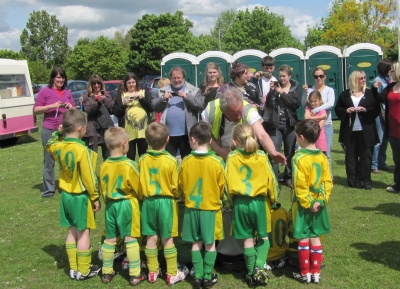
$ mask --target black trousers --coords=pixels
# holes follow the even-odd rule
[[[371,175],[372,153],[375,146],[367,147],[366,148],[365,143],[364,136],[362,131],[353,131],[350,137],[350,141],[346,145],[345,162],[346,166],[347,182],[349,187],[360,188],[372,187]]]
[[[148,146],[148,145],[145,138],[136,138],[136,139],[129,141],[129,149],[127,153],[127,157],[132,160],[135,160],[136,156],[136,147],[137,149],[138,155],[139,157],[145,153],[146,153]]]
[[[170,136],[169,141],[168,145],[167,143],[166,149],[172,156],[176,157],[177,152],[178,148],[180,150],[180,154],[182,159],[186,156],[191,153],[191,147],[190,147],[188,135],[185,135],[181,136]]]

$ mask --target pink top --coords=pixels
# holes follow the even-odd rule
[[[327,150],[327,146],[325,134],[324,130],[324,126],[322,126],[322,127],[319,138],[315,144],[318,149],[321,149],[321,151],[326,152]],[[325,110],[324,110],[322,110],[315,115],[315,116],[319,116],[327,113],[326,112]],[[311,108],[307,106],[306,109],[308,111],[311,113],[312,109]]]
[[[34,108],[38,106],[44,106],[52,104],[60,100],[63,103],[71,103],[75,108],[75,104],[72,95],[70,91],[64,88],[62,95],[60,97],[54,88],[46,87],[39,92],[35,101]],[[42,125],[45,128],[52,130],[57,130],[59,125],[62,123],[62,119],[63,113],[68,109],[64,108],[58,108],[58,113],[56,109],[50,109],[44,113],[44,117]]]

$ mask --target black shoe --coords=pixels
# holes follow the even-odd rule
[[[390,172],[392,170],[386,165],[384,166],[382,166],[378,167],[379,170],[387,172]]]
[[[308,275],[304,276],[299,273],[293,273],[293,275],[294,279],[295,279],[303,283],[307,283],[305,284],[311,283],[311,279],[312,275],[311,273],[307,273],[307,274]]]
[[[52,198],[55,194],[55,192],[49,192],[51,191],[42,193],[41,197],[42,196],[44,198]]]
[[[101,269],[102,268],[96,265],[91,265],[91,266],[88,273],[85,275],[78,271],[77,274],[76,279],[79,280],[85,280],[95,276],[100,272]]]
[[[201,278],[195,278],[193,284],[193,289],[198,289],[202,288],[203,284],[203,279]]]
[[[146,273],[142,272],[137,276],[130,276],[130,277],[129,281],[130,285],[135,286],[139,284],[145,280],[147,279]]]
[[[217,283],[218,279],[218,275],[216,274],[212,274],[211,277],[211,279],[203,279],[203,283],[202,288],[204,289],[208,289],[210,288]]]
[[[269,280],[269,278],[267,274],[266,270],[262,269],[260,269],[257,265],[254,269],[252,277],[253,278],[253,282],[260,285],[267,285]]]

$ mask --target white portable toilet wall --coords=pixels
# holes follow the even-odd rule
[[[254,73],[262,70],[262,65],[261,63],[263,58],[268,55],[266,53],[259,50],[251,49],[246,49],[248,50],[243,50],[236,53],[232,56],[232,62],[237,61],[244,64],[248,67],[250,72]]]
[[[185,70],[186,75],[184,80],[197,87],[196,78],[196,71],[197,59],[195,55],[179,52],[175,52],[177,53],[172,53],[167,55],[163,57],[161,64],[161,77],[171,78],[169,74],[171,69],[178,66]]]
[[[335,93],[335,105],[337,100],[338,96],[344,89],[343,82],[343,70],[342,59],[343,55],[339,49],[335,47],[326,45],[322,45],[320,46],[314,47],[306,51],[305,57],[306,69],[306,78],[307,84],[314,84],[313,72],[316,67],[320,67],[325,70],[326,75],[325,84],[330,87],[334,89]],[[332,117],[336,119],[337,117],[334,109],[331,109]]]
[[[224,52],[218,51],[207,51],[197,57],[197,87],[204,81],[206,65],[210,62],[216,63],[219,67],[223,75],[225,83],[231,80],[229,76],[230,72],[230,69],[232,61],[232,56]]]
[[[268,55],[275,59],[275,69],[273,75],[279,80],[279,74],[278,70],[282,65],[286,64],[291,68],[292,72],[291,79],[296,80],[300,85],[299,89],[302,90],[301,86],[305,83],[304,74],[305,63],[304,62],[304,54],[301,50],[294,48],[282,48],[271,51]],[[299,119],[303,119],[304,115],[304,109],[301,105],[297,111],[297,115]]]
[[[346,89],[348,85],[348,80],[351,73],[356,70],[360,70],[365,72],[367,81],[366,85],[369,87],[372,85],[373,81],[378,75],[377,66],[378,62],[382,59],[383,55],[381,47],[377,45],[369,43],[359,43],[349,47],[344,50],[344,55],[345,85]]]

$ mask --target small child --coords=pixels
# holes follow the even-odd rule
[[[326,207],[328,201],[332,190],[332,180],[330,172],[328,159],[315,145],[320,133],[320,126],[313,120],[308,119],[298,122],[295,126],[296,139],[301,148],[294,156],[292,161],[293,167],[293,188],[291,193],[293,232],[293,237],[299,239],[298,246],[298,252],[300,268],[301,273],[293,273],[294,278],[305,283],[310,283],[312,278],[315,284],[320,282],[320,267],[322,260],[322,246],[319,236],[326,234],[330,232],[330,224]]]
[[[313,114],[312,110],[322,105],[323,104],[322,97],[319,91],[315,90],[310,93],[308,100],[309,106],[306,107],[304,117],[306,119],[310,119],[314,120],[319,124],[321,131],[320,135],[318,139],[315,144],[316,148],[320,148],[322,152],[326,153],[327,149],[327,145],[326,140],[324,129],[325,120],[327,119],[327,114],[325,110],[322,110],[315,115]]]
[[[193,243],[192,250],[192,262],[194,267],[195,279],[193,285],[194,289],[205,288],[210,288],[217,283],[218,274],[212,274],[212,272],[217,254],[214,241],[223,239],[222,217],[220,200],[224,198],[224,191],[225,181],[223,160],[212,151],[208,152],[208,147],[211,142],[212,135],[210,123],[200,122],[192,126],[189,133],[189,139],[190,145],[193,151],[183,160],[179,178],[179,185],[185,196],[185,210],[182,235],[182,240]],[[204,255],[201,251],[203,244],[205,245],[205,250]]]
[[[271,230],[271,205],[277,201],[277,195],[279,191],[279,186],[267,156],[263,151],[258,150],[259,146],[253,130],[250,125],[244,124],[235,126],[232,135],[232,145],[235,150],[229,153],[227,160],[225,171],[228,192],[233,199],[233,209],[232,236],[236,239],[244,239],[244,257],[247,269],[246,282],[249,286],[263,285],[267,285],[269,278],[264,267],[267,259],[270,242],[268,238],[268,234]],[[254,237],[259,237],[256,246],[254,246]]]
[[[107,146],[110,151],[110,157],[100,165],[100,170],[101,190],[106,207],[105,218],[105,230],[106,238],[102,246],[102,256],[103,260],[102,277],[102,282],[108,284],[116,274],[113,268],[115,248],[118,236],[125,241],[127,255],[129,262],[129,283],[134,286],[137,285],[145,279],[145,275],[141,272],[140,263],[140,256],[139,245],[137,239],[140,235],[140,216],[139,201],[142,197],[139,185],[139,171],[138,164],[124,156],[127,152],[129,148],[129,136],[125,129],[120,127],[111,127],[105,131],[105,141]]]
[[[95,265],[91,265],[90,229],[96,229],[94,217],[94,213],[100,209],[99,196],[97,178],[95,173],[97,154],[89,149],[81,139],[85,135],[87,122],[85,114],[79,110],[75,109],[68,109],[64,114],[58,131],[54,132],[52,137],[46,145],[47,149],[60,164],[60,171],[59,186],[62,191],[60,203],[60,226],[68,228],[68,233],[66,241],[66,249],[70,267],[70,279],[83,280],[96,276],[101,268]]]
[[[177,267],[177,251],[172,238],[178,236],[178,223],[177,200],[179,197],[178,182],[180,165],[176,158],[170,155],[165,149],[169,139],[169,132],[167,126],[161,123],[153,122],[148,127],[145,132],[146,140],[153,150],[149,150],[139,159],[140,173],[140,183],[144,198],[141,215],[142,217],[142,234],[147,236],[147,243],[145,251],[149,273],[148,278],[149,282],[154,283],[161,274],[158,261],[158,249],[157,247],[158,235],[162,238],[164,249],[164,254],[167,265],[167,282],[169,286],[185,279],[187,272],[179,271]]]

